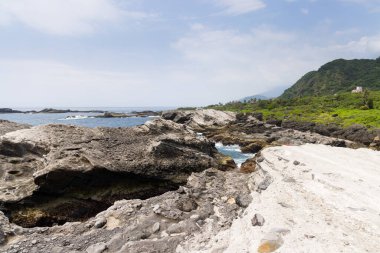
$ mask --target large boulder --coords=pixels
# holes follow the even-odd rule
[[[192,130],[187,130],[185,126],[169,121],[159,119],[134,128],[88,128],[64,125],[50,125],[40,126],[8,133],[0,137],[0,203],[4,212],[10,217],[12,221],[27,227],[59,224],[68,221],[80,220],[108,207],[116,200],[121,199],[139,198],[144,199],[174,189],[185,182],[191,173],[203,171],[208,168],[217,166],[217,151],[212,142],[198,136]]]
[[[201,129],[205,127],[220,126],[227,125],[228,123],[236,120],[236,114],[232,112],[228,112],[215,110],[211,109],[201,109],[197,110],[192,110],[184,111],[179,110],[173,111],[167,111],[162,113],[162,116],[164,119],[171,120],[177,123],[184,124],[195,129]]]

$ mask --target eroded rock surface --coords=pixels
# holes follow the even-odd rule
[[[145,199],[177,188],[181,184],[185,183],[189,175],[193,172],[199,172],[211,167],[217,167],[217,152],[212,142],[198,136],[184,126],[168,121],[159,119],[138,127],[128,128],[97,128],[93,129],[74,126],[60,125],[40,126],[8,133],[0,137],[0,195],[1,209],[10,217],[11,221],[26,227],[62,224],[68,221],[82,220],[92,216],[111,205],[115,200],[135,198]]]
[[[341,147],[359,147],[362,145],[350,141],[322,135],[317,133],[309,132],[304,132],[296,130],[279,127],[276,123],[270,124],[263,122],[261,114],[235,114],[231,113],[231,116],[228,120],[220,120],[218,124],[205,124],[204,122],[209,118],[210,110],[198,110],[192,114],[186,111],[175,111],[168,114],[165,118],[188,125],[203,133],[208,138],[216,142],[221,142],[225,145],[231,145],[238,144],[241,148],[242,152],[247,153],[257,153],[265,147],[283,145],[301,145],[307,143],[318,144],[322,144]],[[230,115],[230,113],[223,112],[219,112],[217,118],[226,118],[219,114]],[[180,120],[183,116],[187,120]],[[194,122],[203,122],[203,124],[199,123],[195,124]]]
[[[178,110],[172,111],[167,111],[162,113],[162,118],[167,120],[171,120],[177,123],[184,124],[195,129],[203,129],[204,127],[215,126],[222,126],[227,124],[232,121],[236,120],[236,114],[232,112],[227,112],[210,109],[199,109],[201,110],[185,111]]]
[[[226,145],[233,144],[239,144],[242,148],[242,152],[257,152],[270,145],[272,146],[285,145],[301,145],[306,143],[319,144],[344,147],[354,146],[353,142],[348,141],[336,138],[323,136],[319,134],[310,132],[303,132],[295,130],[281,128],[274,125],[266,124],[256,119],[250,119],[244,122],[235,122],[221,128],[205,129],[205,136],[215,141],[219,141]]]
[[[144,200],[125,200],[119,201],[105,211],[85,222],[67,223],[62,226],[56,226],[48,228],[21,228],[13,224],[5,222],[7,237],[7,241],[2,247],[2,252],[71,252],[75,253],[84,252],[127,252],[131,253],[160,252],[176,252],[177,248],[184,249],[188,247],[186,242],[197,235],[204,240],[195,247],[202,248],[212,236],[229,227],[236,218],[252,200],[249,189],[254,188],[253,174],[249,175],[233,172],[224,172],[213,168],[200,173],[195,173],[189,177],[186,185],[182,186],[176,191],[168,192],[162,195]]]

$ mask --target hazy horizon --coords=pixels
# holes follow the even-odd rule
[[[164,107],[201,106],[240,99],[244,97],[280,90],[293,84],[307,72],[317,69],[326,62],[339,58],[351,59],[358,58],[374,59],[380,56],[380,33],[378,26],[380,19],[380,0],[203,0],[185,1],[163,0],[154,1],[142,0],[2,0],[0,4],[0,75],[1,79],[0,107],[53,107],[57,108],[90,107]]]

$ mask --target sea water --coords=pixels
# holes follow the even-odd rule
[[[239,145],[224,145],[221,143],[216,143],[215,147],[217,148],[219,152],[225,155],[229,156],[233,158],[238,167],[240,167],[242,163],[243,163],[248,159],[252,158],[256,155],[255,154],[249,153],[242,153],[240,148]]]
[[[58,124],[78,125],[81,126],[94,128],[95,127],[129,127],[143,124],[148,121],[154,119],[154,117],[140,117],[118,118],[95,118],[96,115],[101,115],[101,113],[71,113],[22,113],[0,114],[0,119],[3,119],[15,122],[33,125]],[[77,108],[54,108],[57,109],[67,109],[81,111],[93,111],[97,110],[102,111],[107,111],[121,113],[129,113],[133,111],[160,111],[174,109],[167,107],[116,107],[112,108],[108,107],[90,108]],[[12,108],[16,110],[27,111],[35,110],[38,111],[44,108]]]

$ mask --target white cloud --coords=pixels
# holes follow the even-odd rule
[[[172,46],[180,56],[168,64],[144,66],[137,66],[108,72],[84,68],[52,61],[30,60],[0,60],[1,91],[0,96],[0,107],[33,106],[157,106],[207,105],[211,103],[224,102],[267,91],[279,86],[291,85],[307,72],[318,68],[328,61],[338,58],[374,58],[380,56],[380,35],[364,36],[344,43],[321,46],[314,46],[313,40],[297,34],[281,31],[265,26],[261,26],[246,32],[231,30],[213,30],[202,24],[194,24],[186,35],[178,39]]]
[[[222,12],[225,14],[232,15],[239,15],[249,13],[263,8],[267,5],[261,0],[214,0],[217,5],[226,9]]]
[[[149,90],[148,81],[144,76],[134,73],[122,72],[110,72],[91,70],[75,67],[70,65],[52,61],[30,60],[2,60],[0,63],[0,73],[2,77],[1,105],[6,106],[44,106],[48,105],[55,106],[73,106],[131,105],[138,105],[141,98],[138,93],[144,94],[144,90]]]
[[[32,0],[2,0],[0,3],[0,25],[8,25],[17,22],[42,32],[57,35],[74,35],[93,32],[99,24],[107,22],[113,22],[124,16],[137,19],[145,18],[150,15],[142,12],[131,12],[120,9],[113,0]]]
[[[258,94],[279,86],[291,85],[303,75],[309,71],[317,69],[324,63],[337,58],[361,58],[366,57],[373,58],[380,54],[380,37],[366,37],[344,44],[335,44],[331,46],[313,46],[312,42],[296,34],[278,31],[269,27],[260,27],[245,33],[232,30],[209,30],[205,27],[201,30],[194,30],[186,36],[177,41],[174,46],[185,58],[184,65],[189,67],[189,72],[201,82],[207,84],[207,91],[214,96],[219,97],[223,101],[227,101],[230,93],[236,98],[249,94]]]
[[[365,56],[378,55],[380,54],[380,35],[376,35],[374,36],[366,36],[362,37],[357,40],[354,40],[342,45],[338,45],[331,47],[343,51],[352,52],[353,54]]]

